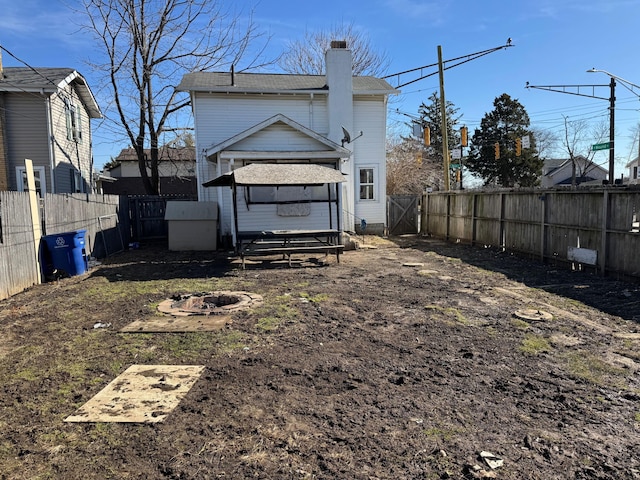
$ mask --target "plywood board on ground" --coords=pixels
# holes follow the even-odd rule
[[[80,408],[76,413],[66,418],[64,422],[92,422],[151,423],[162,422],[178,404],[199,378],[205,367],[194,365],[132,365]]]
[[[135,321],[127,325],[120,330],[122,332],[136,333],[191,332],[195,332],[216,331],[222,329],[225,325],[231,321],[230,316],[224,315],[196,316],[195,315],[180,317],[159,317]]]

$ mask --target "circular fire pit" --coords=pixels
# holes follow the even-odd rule
[[[168,314],[178,316],[201,315],[227,315],[236,311],[254,307],[262,304],[263,300],[262,296],[254,293],[239,291],[215,291],[213,292],[188,294],[175,296],[162,302],[158,306],[158,311]]]

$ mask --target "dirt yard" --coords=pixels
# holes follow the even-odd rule
[[[426,479],[639,479],[640,471],[640,285],[496,252],[410,236],[386,241],[366,237],[363,249],[343,253],[340,264],[308,261],[290,266],[276,261],[252,263],[243,271],[225,255],[170,253],[155,245],[117,254],[84,275],[37,286],[0,303],[0,479]],[[161,423],[65,423],[67,418],[131,365],[204,365],[204,372],[175,410]],[[263,305],[235,312],[223,329],[213,332],[158,333],[121,333],[131,322],[158,319],[157,305],[174,295],[222,290],[244,291],[263,295]]]

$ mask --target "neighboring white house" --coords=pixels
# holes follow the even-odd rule
[[[640,182],[638,168],[640,165],[640,156],[633,159],[624,167],[628,169],[628,184],[639,184]]]
[[[571,186],[572,182],[572,163],[570,159],[544,159],[541,183],[541,188],[549,188],[555,186]],[[582,156],[575,157],[576,165],[576,184],[583,184],[589,182],[599,182],[601,185],[603,180],[607,179],[608,174],[608,170],[588,160]]]
[[[198,198],[202,201],[217,201],[220,207],[220,237],[233,235],[233,201],[230,187],[203,187],[203,183],[252,163],[317,164],[336,169],[343,173],[346,181],[339,190],[340,225],[346,232],[360,229],[362,219],[366,220],[367,232],[382,233],[386,223],[386,170],[385,155],[387,96],[398,92],[384,80],[373,77],[352,76],[352,55],[343,42],[334,42],[326,54],[326,75],[308,75],[199,72],[185,75],[177,90],[190,92],[195,123],[197,162]],[[273,197],[277,190],[266,192],[264,187],[246,187],[238,195],[239,208],[251,216],[249,228],[253,230],[291,228],[326,228],[326,209],[312,202],[327,194],[325,188],[313,187],[305,191],[305,200],[311,202],[309,213],[294,218],[259,204],[252,204],[246,199],[258,196]]]

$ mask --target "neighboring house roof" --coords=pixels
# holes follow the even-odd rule
[[[625,166],[625,168],[630,168],[634,166],[637,166],[640,160],[640,157],[636,157],[628,162]]]
[[[287,125],[297,131],[314,139],[329,148],[329,150],[334,151],[337,158],[348,158],[351,153],[349,150],[322,136],[282,114],[277,114],[226,140],[215,145],[212,145],[205,149],[206,156],[210,156],[226,149],[246,138],[276,123],[282,123]],[[295,152],[299,156],[305,153],[311,158],[315,154],[326,157],[327,151],[319,151],[319,152]]]
[[[560,168],[564,164],[571,160],[565,159],[551,158],[549,159],[544,159],[543,167],[544,175],[548,175]]]
[[[328,89],[326,76],[322,75],[276,74],[246,73],[214,72],[194,72],[183,76],[181,82],[176,89],[180,91],[194,91],[218,93],[327,93]],[[387,81],[371,76],[353,76],[353,94],[386,94],[399,93]]]
[[[170,147],[164,146],[159,148],[159,161],[186,161],[195,162],[196,158],[195,147]],[[121,162],[125,161],[137,162],[138,160],[135,149],[131,148],[124,148],[115,159],[116,161]],[[148,158],[150,155],[150,149],[145,149],[144,152]],[[117,167],[111,167],[110,170]]]
[[[73,84],[86,108],[91,118],[102,118],[102,114],[98,105],[84,77],[75,70],[70,68],[51,68],[9,67],[4,67],[0,76],[0,92],[26,92],[47,93],[52,94],[68,85]]]
[[[231,172],[204,183],[203,186],[227,186],[233,183],[237,185],[271,186],[276,185],[312,185],[328,183],[341,183],[346,181],[343,174],[339,170],[316,164],[268,164],[254,163],[237,169]]]
[[[571,159],[547,159],[544,163],[545,176],[550,181],[549,185],[567,185],[572,183],[571,174],[572,164]],[[588,160],[583,156],[578,156],[574,158],[579,166],[576,172],[576,180],[581,184],[592,181],[596,181],[604,179],[608,175],[608,170],[595,163]],[[586,165],[586,171],[583,171]]]

